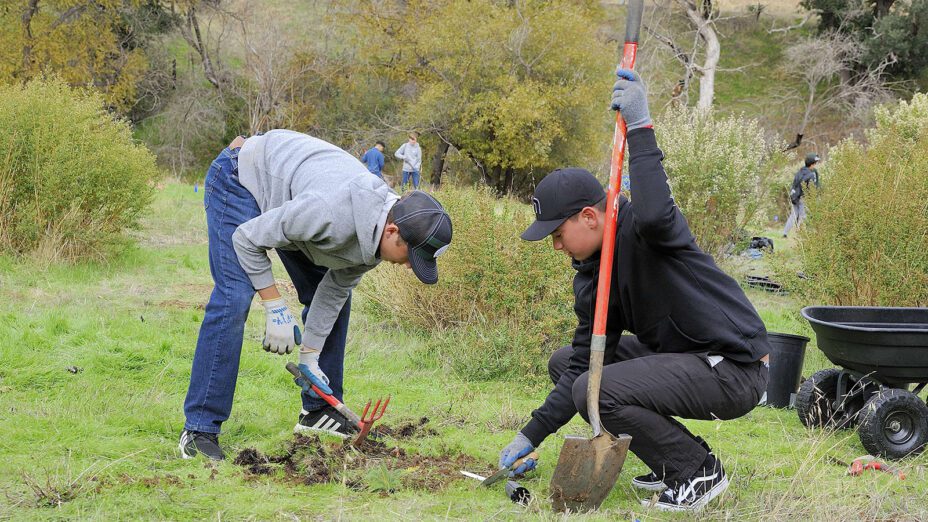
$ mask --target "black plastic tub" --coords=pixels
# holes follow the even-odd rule
[[[928,308],[854,307],[815,306],[802,309],[801,313],[810,323],[816,335],[818,347],[830,361],[845,368],[871,377],[887,385],[901,387],[911,383],[928,382]]]
[[[769,365],[770,363],[769,378],[766,390],[766,405],[781,408],[793,407],[795,403],[796,393],[800,383],[801,375],[805,354],[806,345],[810,339],[803,336],[782,333],[768,332],[767,336],[771,347]]]

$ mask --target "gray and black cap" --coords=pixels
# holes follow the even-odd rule
[[[603,187],[593,174],[583,168],[564,168],[553,171],[542,179],[536,187],[532,201],[536,219],[520,237],[529,241],[540,241],[553,232],[566,220],[586,207],[595,205],[607,197]]]
[[[397,202],[392,209],[393,221],[399,229],[400,235],[409,247],[409,259],[412,270],[420,281],[426,284],[433,284],[437,282],[438,276],[436,259],[447,250],[452,238],[452,226],[450,217],[436,199],[422,191],[415,190],[409,193]]]

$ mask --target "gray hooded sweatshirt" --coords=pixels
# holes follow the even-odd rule
[[[406,172],[420,171],[422,156],[420,144],[407,142],[402,145],[395,153],[395,158],[403,160],[403,171]]]
[[[239,154],[239,182],[255,197],[262,214],[239,226],[231,238],[241,266],[257,290],[272,286],[275,282],[267,252],[271,248],[304,253],[315,265],[330,268],[319,284],[309,309],[303,339],[303,346],[321,349],[352,289],[359,283],[361,276],[380,262],[376,255],[388,213],[399,197],[379,178],[372,176],[360,161],[341,149],[322,140],[289,130],[272,130],[263,135],[247,138]]]

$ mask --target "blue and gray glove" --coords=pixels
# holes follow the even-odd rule
[[[619,68],[616,73],[619,78],[613,87],[611,106],[612,110],[619,110],[626,123],[628,131],[639,128],[651,126],[652,122],[648,109],[647,94],[647,89],[640,76],[632,70]]]
[[[316,387],[330,396],[333,392],[329,386],[329,379],[319,366],[320,351],[304,347],[300,349],[299,358],[299,368],[302,374],[308,378]],[[308,387],[304,387],[304,391],[310,396],[314,398],[320,398],[318,394]]]
[[[519,459],[530,453],[535,448],[529,440],[520,431],[511,443],[504,448],[500,454],[499,464],[500,468],[509,467]],[[536,468],[536,461],[533,459],[528,459],[515,470],[510,471],[510,476],[521,475]]]

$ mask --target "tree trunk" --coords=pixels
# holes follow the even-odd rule
[[[714,95],[714,80],[720,57],[720,45],[719,40],[710,20],[702,16],[700,7],[688,0],[678,0],[684,8],[690,21],[696,28],[700,36],[706,44],[706,53],[704,63],[699,67],[700,77],[700,87],[697,108],[702,109],[708,109],[712,106]]]
[[[443,169],[447,152],[450,146],[447,142],[439,137],[439,142],[437,150],[432,163],[432,167],[431,182],[432,186],[437,188],[441,186],[442,176]]]
[[[893,4],[895,0],[876,0],[874,7],[874,14],[875,18],[880,18],[888,14],[890,9]]]
[[[509,194],[512,190],[514,171],[513,167],[508,167],[505,171],[505,175],[503,181],[503,190],[500,195],[505,195]]]
[[[491,185],[497,193],[497,194],[501,194],[503,175],[503,170],[501,166],[497,165],[491,168],[490,181]]]
[[[221,82],[209,53],[207,45],[202,36],[196,12],[196,5],[191,5],[186,14],[186,26],[181,26],[181,31],[182,35],[187,42],[200,56],[204,72],[204,75],[208,82],[218,89],[222,90]]]
[[[27,7],[23,12],[22,17],[24,44],[22,51],[22,63],[24,74],[28,75],[31,68],[33,36],[31,29],[31,20],[38,11],[38,6],[39,0],[30,0]]]

